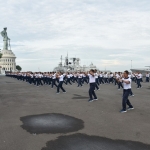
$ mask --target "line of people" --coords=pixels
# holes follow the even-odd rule
[[[36,86],[45,85],[43,84],[50,85],[52,89],[55,85],[57,87],[58,82],[59,84],[59,80],[56,76],[57,73],[55,72],[43,72],[45,73],[39,72],[34,72],[36,73],[30,72],[18,72],[16,73],[7,73],[6,76],[10,76],[18,79],[19,80],[25,81],[35,85]],[[96,88],[98,91],[99,87],[97,87],[101,84],[108,84],[113,83],[118,86],[118,90],[123,87],[121,82],[119,82],[119,79],[122,78],[123,74],[124,73],[119,72],[111,73],[104,72],[106,73],[100,72],[99,72],[96,70],[94,70],[96,81]],[[73,85],[71,84],[76,83],[78,84],[77,87],[82,87],[84,83],[89,83],[89,76],[85,73],[87,72],[76,72],[72,73],[66,72],[68,73],[63,73],[64,78],[64,82],[67,86],[68,84]],[[141,73],[137,72],[139,73],[133,73],[129,74],[129,76],[132,80],[132,81],[136,83],[138,89],[142,87],[141,82],[143,82],[143,78]],[[150,75],[148,72],[146,75],[146,82],[149,82]]]
[[[119,72],[111,73],[107,73],[99,72],[96,70],[92,70],[92,69],[88,72],[76,72],[72,73],[66,72],[68,73],[58,72],[44,72],[46,73],[38,72],[34,72],[36,73],[30,72],[23,72],[11,73],[7,73],[6,76],[10,77],[15,78],[21,81],[27,82],[36,86],[40,86],[39,85],[43,86],[44,84],[49,85],[50,85],[52,89],[55,85],[57,88],[57,92],[55,93],[59,94],[61,89],[63,93],[66,93],[66,91],[63,87],[63,83],[67,85],[69,84],[72,85],[73,83],[77,83],[77,87],[82,87],[84,83],[90,84],[89,85],[89,98],[90,96],[89,102],[92,102],[98,99],[96,95],[95,90],[100,90],[99,85],[102,84],[107,84],[114,83],[114,85],[118,86],[118,90],[120,90],[120,88],[123,88],[123,93],[122,108],[124,108],[120,111],[123,113],[126,112],[126,103],[129,107],[128,110],[134,109],[129,100],[128,99],[129,96],[134,96],[131,87],[131,82],[134,81],[137,85],[137,89],[141,88],[142,76],[142,74],[138,72],[139,73],[135,73],[129,74],[128,70],[123,73]],[[149,73],[147,73],[146,76],[146,82],[149,82]]]

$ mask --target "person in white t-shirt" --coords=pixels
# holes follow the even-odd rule
[[[124,76],[123,74],[124,78],[120,79],[121,80],[119,81],[123,83],[123,91],[122,106],[122,110],[119,112],[124,113],[128,111],[126,110],[130,110],[134,109],[128,98],[130,93],[131,93],[131,80],[128,76],[129,72],[127,71],[128,70],[124,71]],[[126,105],[130,106],[126,109]]]
[[[142,87],[141,82],[142,77],[141,73],[138,72],[137,77],[137,89],[141,88]]]
[[[146,76],[146,82],[149,82],[149,79],[150,75],[147,71]]]
[[[63,73],[60,72],[56,74],[56,78],[60,79],[59,80],[59,83],[57,87],[57,94],[61,93],[59,91],[60,87],[61,89],[63,92],[64,93],[66,93],[65,89],[62,87],[64,81],[64,77]]]
[[[92,69],[91,69],[88,75],[89,77],[90,88],[89,89],[89,95],[90,97],[89,102],[91,102],[95,100],[98,100],[96,95],[94,91],[95,89],[96,84],[95,71]],[[93,97],[94,97],[94,98],[93,99]]]
[[[39,72],[37,76],[37,86],[41,85],[42,86],[43,86],[42,81],[43,76],[41,72]]]
[[[77,87],[81,86],[82,88],[82,78],[83,76],[81,72],[79,73],[77,73],[78,79],[78,86]]]
[[[56,73],[54,71],[52,74],[52,84],[51,88],[53,88],[54,84],[57,88],[56,79]]]
[[[70,81],[71,81],[71,77],[70,73],[67,73],[66,78],[67,76],[66,86],[69,82],[70,85],[72,85]]]

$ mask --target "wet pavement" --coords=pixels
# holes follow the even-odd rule
[[[84,127],[84,124],[82,120],[69,116],[61,114],[38,114],[40,115],[36,115],[21,117],[20,121],[21,120],[23,123],[23,125],[21,127],[26,130],[32,134],[53,133],[51,134],[61,133],[65,133],[74,132],[80,130]]]
[[[42,150],[150,150],[150,145],[143,144],[138,142],[127,141],[119,140],[113,140],[106,138],[95,136],[90,136],[83,134],[73,134],[75,135],[63,136],[62,136],[57,139],[56,140],[47,142],[46,147],[42,148]]]

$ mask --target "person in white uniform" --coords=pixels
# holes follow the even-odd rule
[[[122,110],[119,112],[124,113],[128,111],[126,110],[130,110],[134,109],[134,108],[130,102],[128,98],[130,93],[131,93],[131,80],[128,76],[129,72],[127,71],[128,70],[124,71],[124,78],[120,79],[120,82],[124,83],[123,84],[123,91],[122,106]],[[130,106],[126,109],[126,105]]]
[[[98,100],[96,95],[94,91],[95,89],[96,84],[95,71],[92,69],[91,69],[88,75],[89,77],[90,88],[89,89],[89,95],[90,97],[89,102],[91,102],[95,100]],[[94,98],[93,99],[93,97],[94,97]]]
[[[61,93],[59,91],[60,87],[61,89],[63,92],[64,93],[66,93],[65,89],[62,87],[64,79],[64,77],[63,73],[59,72],[60,73],[56,74],[56,78],[60,79],[59,80],[59,83],[57,87],[57,94]]]

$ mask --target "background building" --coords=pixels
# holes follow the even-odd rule
[[[15,54],[11,51],[13,50],[3,50],[1,51],[2,55],[2,58],[0,58],[0,73],[2,73],[6,71],[13,71],[11,72],[16,71],[16,61],[15,63],[16,58]]]

